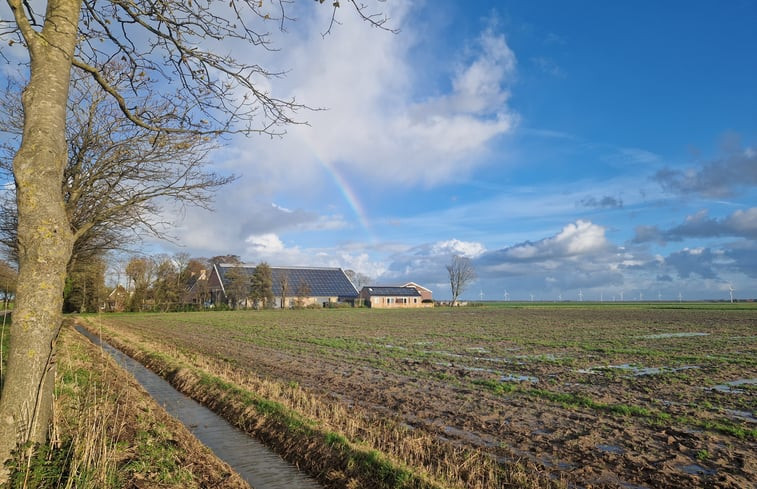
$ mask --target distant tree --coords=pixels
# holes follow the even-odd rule
[[[17,277],[17,273],[15,269],[9,265],[6,261],[0,260],[0,291],[3,295],[3,300],[4,304],[7,302],[8,298],[14,294]]]
[[[133,257],[128,263],[125,270],[127,276],[132,286],[132,293],[129,300],[128,310],[134,312],[143,310],[148,299],[154,271],[154,263],[149,257]]]
[[[285,309],[287,307],[286,302],[289,291],[289,279],[288,275],[286,271],[282,270],[279,279],[280,291],[280,305],[281,309]]]
[[[154,308],[164,311],[176,309],[183,291],[183,287],[180,281],[180,275],[178,265],[174,259],[165,255],[154,258],[155,268],[155,277],[152,286],[152,296],[154,300]]]
[[[305,307],[307,298],[311,296],[311,290],[308,284],[304,280],[300,280],[298,284],[295,292],[296,296],[296,307],[301,308]]]
[[[250,293],[250,279],[245,269],[241,265],[237,265],[230,268],[226,271],[226,278],[227,282],[226,289],[226,294],[231,304],[230,304],[232,308],[237,309],[245,305],[246,307],[246,300]]]
[[[240,265],[243,263],[241,259],[238,255],[221,255],[219,256],[215,256],[209,259],[210,264],[211,266],[216,265],[225,264]]]
[[[255,307],[268,308],[273,307],[274,297],[272,272],[271,268],[265,261],[256,266],[252,276],[252,297]]]
[[[359,291],[364,286],[370,285],[372,279],[368,276],[350,269],[344,271],[344,273],[352,283],[355,288]]]
[[[64,312],[97,312],[103,303],[106,295],[105,281],[106,263],[103,258],[91,258],[86,262],[80,262],[68,273],[64,295],[64,301],[63,308]]]
[[[458,255],[454,255],[450,264],[446,266],[451,286],[452,300],[452,305],[455,306],[460,295],[476,277],[475,270],[469,258]]]

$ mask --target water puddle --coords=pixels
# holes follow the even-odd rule
[[[711,333],[695,332],[683,332],[679,333],[668,333],[652,334],[648,335],[640,336],[640,338],[645,339],[658,339],[679,338],[709,336]]]
[[[749,423],[757,423],[757,417],[755,416],[757,412],[752,413],[752,412],[736,410],[726,410],[726,412],[730,417],[735,418],[739,420],[748,422]]]
[[[582,369],[576,370],[580,373],[587,374],[595,374],[615,369],[627,372],[636,377],[665,374],[694,369],[699,369],[699,366],[686,365],[678,367],[642,367],[629,364],[622,364],[618,365],[612,365],[593,367],[586,369]]]
[[[176,390],[168,382],[139,363],[80,326],[75,326],[78,331],[113,357],[118,364],[132,374],[154,399],[170,414],[179,420],[203,443],[207,446],[221,459],[227,463],[246,481],[256,489],[284,489],[288,488],[317,489],[322,487],[315,481],[302,473],[266,447],[242,431],[232,426],[215,413]]]
[[[687,465],[679,466],[679,469],[688,474],[693,475],[703,475],[708,476],[715,475],[718,471],[714,469],[708,469],[696,464]]]
[[[620,446],[608,444],[600,444],[596,446],[597,450],[604,453],[608,453],[621,455],[624,453],[624,449]]]
[[[506,374],[500,377],[500,382],[523,382],[538,383],[539,379],[536,377],[524,375],[514,374]]]
[[[734,381],[712,387],[709,389],[711,390],[723,393],[730,393],[741,394],[745,392],[743,389],[738,389],[739,386],[746,385],[757,385],[757,379],[740,379],[735,381]]]

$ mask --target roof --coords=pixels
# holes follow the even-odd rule
[[[309,297],[333,297],[354,298],[358,296],[357,290],[341,268],[293,267],[271,267],[273,283],[273,293],[278,296],[281,292],[281,278],[286,275],[288,286],[287,296],[294,296],[300,283],[306,283],[310,291]],[[245,265],[222,264],[216,266],[224,287],[228,286],[227,271],[240,266],[251,279],[257,265]]]
[[[420,297],[421,295],[418,290],[412,287],[383,286],[367,286],[363,287],[362,291],[367,291],[372,296],[395,296],[416,297]]]
[[[429,289],[425,287],[414,282],[409,282],[405,284],[404,283],[403,287],[412,287],[418,289],[422,289],[431,293],[432,291]]]

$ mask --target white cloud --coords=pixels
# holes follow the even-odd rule
[[[321,33],[328,22],[328,9],[317,9],[313,19],[299,19],[297,27],[304,34],[284,38],[274,63],[289,71],[285,79],[275,81],[279,96],[295,95],[298,102],[327,110],[298,114],[310,125],[291,127],[282,141],[240,141],[241,149],[234,164],[241,172],[262,171],[271,186],[312,185],[313,178],[333,166],[370,180],[373,185],[431,185],[452,180],[481,164],[480,157],[495,137],[512,131],[518,116],[506,105],[510,95],[508,87],[514,77],[516,60],[503,35],[488,29],[479,36],[467,54],[449,54],[452,75],[445,85],[450,87],[446,93],[428,94],[416,82],[421,76],[411,54],[416,41],[410,6],[387,5],[392,23],[402,30],[396,35],[370,28],[361,22],[350,19],[337,26],[323,39]],[[458,58],[458,67],[451,66]]]
[[[284,250],[284,244],[275,233],[266,233],[261,235],[251,235],[245,240],[247,252],[252,255],[259,255],[264,256],[274,254]]]
[[[506,249],[501,252],[509,258],[522,260],[527,259],[543,259],[553,257],[568,257],[589,254],[609,249],[611,245],[605,235],[605,228],[588,221],[579,220],[574,223],[568,224],[555,236],[543,239],[535,243],[527,242]]]
[[[432,245],[431,250],[431,255],[442,255],[446,257],[453,255],[458,255],[470,258],[475,258],[483,254],[486,250],[482,244],[477,242],[467,242],[454,239],[437,242]]]

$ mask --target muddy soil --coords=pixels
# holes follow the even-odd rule
[[[475,311],[449,315],[405,316],[349,316],[347,321],[362,321],[362,328],[322,328],[315,316],[306,316],[302,323],[250,313],[251,328],[239,327],[240,315],[227,326],[216,322],[212,328],[197,315],[190,320],[128,320],[120,325],[145,338],[225,360],[258,375],[295,383],[340,403],[358,406],[386,416],[397,417],[409,426],[437,433],[440,440],[483,448],[504,463],[527,458],[577,487],[672,488],[688,487],[757,488],[757,446],[754,435],[757,392],[750,380],[757,379],[757,310],[738,313],[642,310],[588,311]],[[628,412],[607,407],[638,407]]]

